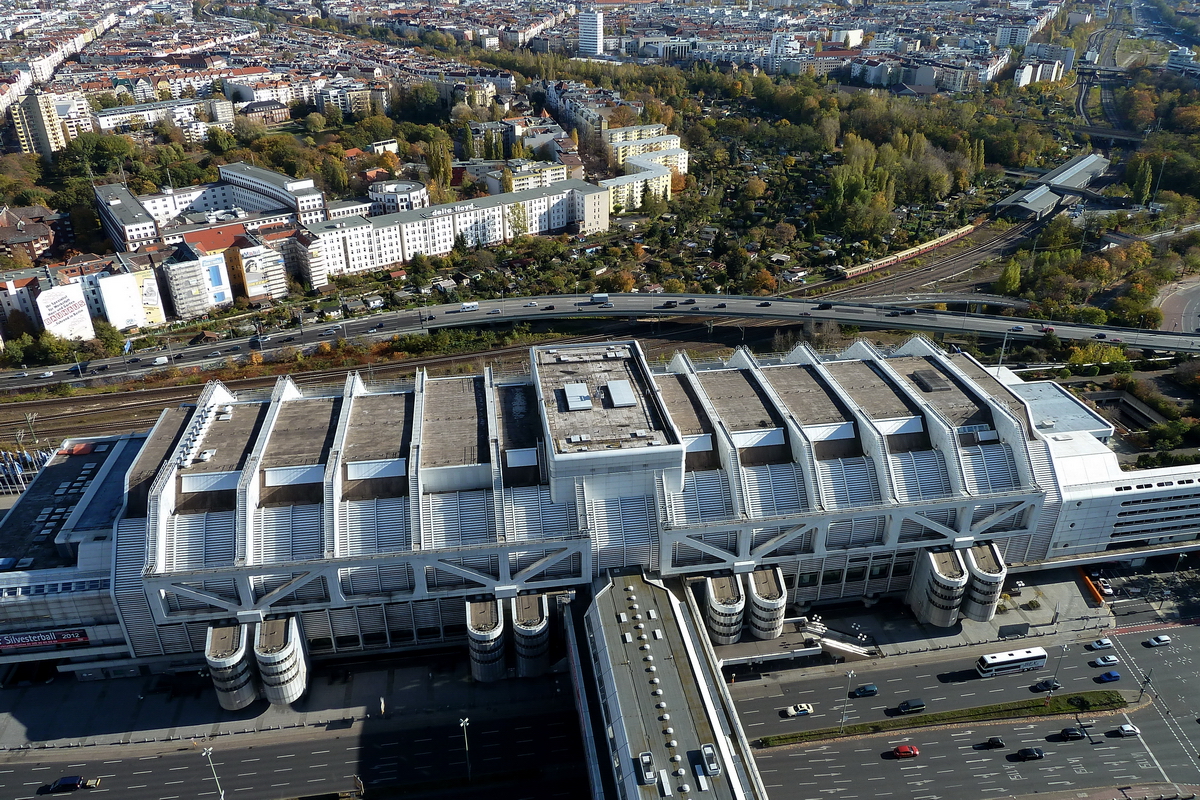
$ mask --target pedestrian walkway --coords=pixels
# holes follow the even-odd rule
[[[990,796],[988,800],[1052,800],[1194,800],[1200,791],[1200,786],[1174,783],[1134,784],[1122,787],[1105,787],[1089,789],[1049,792],[1036,792],[1024,795]]]

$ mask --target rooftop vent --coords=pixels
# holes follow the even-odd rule
[[[911,376],[916,384],[924,391],[928,393],[950,391],[952,387],[948,380],[940,373],[931,369],[920,369],[913,372]]]
[[[586,384],[582,383],[569,383],[564,386],[564,390],[566,397],[568,410],[573,411],[592,410],[593,404]]]
[[[619,408],[633,407],[637,405],[636,398],[630,383],[628,380],[614,380],[607,383],[608,391],[614,407]]]

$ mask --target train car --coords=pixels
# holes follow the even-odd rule
[[[853,267],[839,267],[835,268],[841,278],[852,278],[886,268],[921,255],[962,238],[974,231],[979,225],[968,225],[960,228],[944,235],[891,255]]]

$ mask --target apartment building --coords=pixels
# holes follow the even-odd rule
[[[76,92],[62,95],[33,91],[21,97],[11,105],[10,110],[15,138],[22,153],[50,157],[53,153],[65,148],[68,142],[76,138],[83,132],[90,132],[93,126],[88,105],[82,94]]]
[[[580,56],[589,56],[602,55],[604,51],[604,13],[597,11],[589,11],[579,14],[577,18],[579,30],[579,43],[578,52]]]
[[[107,134],[127,132],[136,127],[149,128],[162,120],[182,127],[193,122],[201,122],[205,129],[213,125],[231,129],[234,113],[232,103],[227,100],[215,99],[183,99],[147,103],[103,109],[93,112],[93,122],[96,132]]]
[[[413,259],[417,254],[440,255],[450,252],[460,235],[470,247],[498,244],[524,234],[552,233],[567,230],[589,233],[607,229],[609,213],[608,189],[576,180],[567,180],[544,187],[488,197],[461,203],[428,207],[368,218],[354,217],[306,225],[302,270],[313,289],[327,284],[332,276],[381,268]]]
[[[213,310],[231,305],[233,300],[233,291],[223,253],[209,253],[199,245],[181,243],[164,263],[162,269],[176,317],[186,320],[199,318]]]
[[[544,161],[529,161],[522,159],[514,159],[507,162],[506,166],[486,172],[484,176],[490,194],[497,195],[504,192],[504,174],[507,168],[513,185],[509,191],[518,191],[546,187],[558,182],[568,180],[569,176],[567,167],[563,165]]]
[[[321,221],[326,218],[324,193],[316,188],[312,178],[292,178],[282,173],[260,168],[241,162],[219,166],[218,171],[221,179],[233,187],[232,197],[235,205],[252,210],[265,210],[282,206],[294,210],[301,224],[309,224]]]

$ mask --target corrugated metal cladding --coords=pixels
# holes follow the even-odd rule
[[[614,408],[633,407],[637,405],[636,397],[629,381],[624,379],[609,381],[607,386]]]
[[[264,485],[269,486],[279,486],[316,483],[324,482],[324,465],[317,464],[315,465],[271,468],[263,469],[264,477]]]
[[[353,462],[347,464],[347,479],[352,480],[406,476],[406,458],[388,459]]]
[[[589,391],[585,383],[569,383],[564,386],[564,390],[567,402],[568,410],[573,411],[591,410],[593,406]]]

